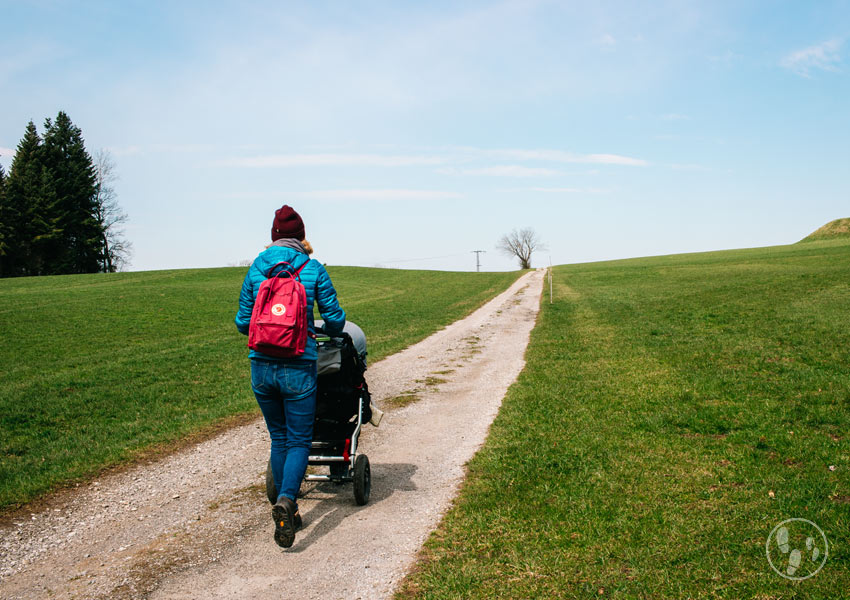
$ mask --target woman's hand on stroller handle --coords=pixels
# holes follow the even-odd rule
[[[315,327],[316,334],[322,334],[328,337],[335,338],[340,338],[344,339],[351,340],[351,337],[348,332],[342,331],[337,334],[331,334],[326,331],[323,324]]]

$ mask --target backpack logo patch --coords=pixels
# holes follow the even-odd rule
[[[281,316],[285,314],[286,310],[286,309],[285,305],[281,304],[276,304],[271,309],[272,313],[276,316]]]

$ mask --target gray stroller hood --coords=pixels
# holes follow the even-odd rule
[[[341,355],[340,348],[337,344],[329,343],[320,343],[318,346],[318,375],[330,374],[339,371],[341,362]],[[350,336],[355,350],[363,361],[364,365],[366,364],[367,349],[366,336],[362,329],[354,323],[350,321],[346,321],[343,331]],[[317,330],[324,326],[324,321],[318,318],[315,322],[315,326]]]

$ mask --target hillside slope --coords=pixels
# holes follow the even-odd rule
[[[850,238],[850,218],[841,218],[830,222],[821,227],[800,241],[805,242],[841,238]]]
[[[526,354],[527,366],[505,399],[484,447],[468,465],[469,477],[458,500],[430,541],[399,598],[838,598],[850,588],[850,561],[833,549],[850,547],[850,379],[846,376],[850,357],[850,238],[805,244],[561,266],[554,268],[554,303],[545,299]],[[792,517],[807,519],[819,525],[829,542],[829,558],[821,573],[793,588],[769,564],[765,546],[774,527]],[[812,575],[825,548],[817,532],[820,555],[802,555],[797,576]],[[794,565],[774,542],[772,560],[782,570]],[[788,529],[798,547],[806,552],[806,530]]]

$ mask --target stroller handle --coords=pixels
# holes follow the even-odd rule
[[[325,331],[324,326],[315,327],[316,334],[320,333],[325,335],[331,338],[339,338],[345,340],[352,341],[350,334],[344,331],[343,331],[338,334],[331,334]]]

